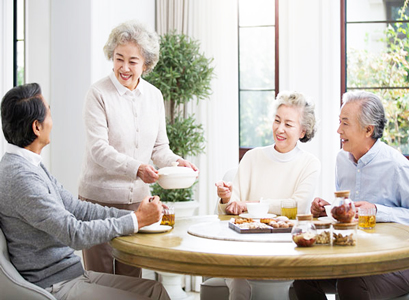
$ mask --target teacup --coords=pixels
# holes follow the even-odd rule
[[[375,227],[376,223],[376,208],[372,207],[359,207],[358,210],[358,225],[360,229],[372,229]]]
[[[261,203],[255,202],[253,203],[246,203],[247,207],[247,210],[250,215],[254,217],[261,216],[265,216],[268,212],[269,208],[269,204],[267,203]]]

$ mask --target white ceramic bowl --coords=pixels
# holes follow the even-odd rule
[[[186,167],[178,167],[175,165],[171,167],[165,167],[158,170],[159,179],[158,180],[158,184],[164,189],[179,189],[188,188],[192,186],[198,176],[198,172],[190,168]]]
[[[246,203],[248,213],[253,216],[264,216],[268,214],[269,206],[269,204],[267,203]]]

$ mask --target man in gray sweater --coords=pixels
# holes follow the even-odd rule
[[[84,271],[79,257],[74,254],[74,249],[82,249],[106,242],[117,236],[133,234],[140,228],[158,221],[162,212],[162,205],[158,197],[153,197],[153,201],[146,197],[136,212],[105,207],[79,200],[67,191],[47,170],[41,162],[41,150],[50,143],[50,135],[52,124],[50,109],[41,92],[40,86],[34,83],[13,88],[4,95],[1,106],[2,129],[8,144],[0,165],[0,226],[6,237],[11,261],[25,279],[49,291],[58,299],[170,299],[161,284],[155,281],[131,277]]]

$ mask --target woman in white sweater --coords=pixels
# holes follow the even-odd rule
[[[252,149],[243,156],[236,175],[232,184],[228,182],[220,181],[216,183],[218,196],[221,198],[218,205],[218,214],[232,214],[237,215],[247,211],[246,202],[257,202],[261,201],[270,203],[269,213],[281,214],[281,200],[292,199],[297,202],[298,213],[308,213],[318,180],[321,166],[319,160],[311,154],[302,150],[297,146],[298,142],[309,142],[315,134],[315,120],[314,107],[303,94],[295,92],[280,92],[275,102],[275,110],[273,127],[274,145]],[[239,279],[225,279],[230,291],[230,299],[238,300],[251,299],[251,287],[247,280]]]
[[[85,100],[84,113],[86,140],[86,151],[79,186],[79,197],[84,200],[110,207],[132,210],[136,210],[143,198],[151,194],[148,184],[156,182],[159,177],[157,169],[149,163],[151,159],[157,168],[170,166],[172,162],[179,162],[179,166],[189,167],[197,170],[194,165],[173,153],[170,149],[166,129],[164,104],[161,92],[154,86],[142,79],[142,75],[151,71],[159,60],[159,38],[157,34],[136,21],[127,21],[113,29],[103,49],[107,59],[113,61],[113,71],[106,77],[93,84],[90,88]],[[84,263],[87,270],[124,275],[140,276],[140,269],[125,265],[113,260],[110,245],[102,244],[83,251]]]
[[[296,92],[280,92],[275,102],[275,111],[273,127],[274,144],[270,146],[255,148],[247,152],[242,158],[236,175],[232,184],[222,181],[216,183],[218,195],[221,199],[218,205],[219,214],[240,214],[247,211],[246,202],[259,202],[262,197],[264,202],[270,202],[269,213],[280,214],[281,201],[287,199],[294,199],[297,203],[298,213],[308,213],[315,189],[317,184],[321,166],[319,160],[311,154],[300,149],[297,145],[298,141],[307,142],[311,140],[315,133],[315,121],[314,106],[306,100],[305,96]]]

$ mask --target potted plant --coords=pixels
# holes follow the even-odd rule
[[[165,103],[167,128],[167,133],[172,151],[184,158],[195,156],[205,152],[205,143],[204,130],[202,124],[196,124],[194,114],[190,115],[186,112],[186,104],[192,101],[198,101],[209,97],[211,93],[211,87],[210,83],[214,73],[214,69],[211,65],[213,59],[205,57],[200,51],[200,47],[199,42],[183,34],[177,34],[174,32],[161,36],[160,43],[160,58],[154,70],[145,76],[146,80],[157,87],[162,92]],[[164,202],[192,201],[193,191],[194,184],[191,188],[185,189],[166,190],[161,188],[157,183],[152,186],[152,193],[159,196]]]

